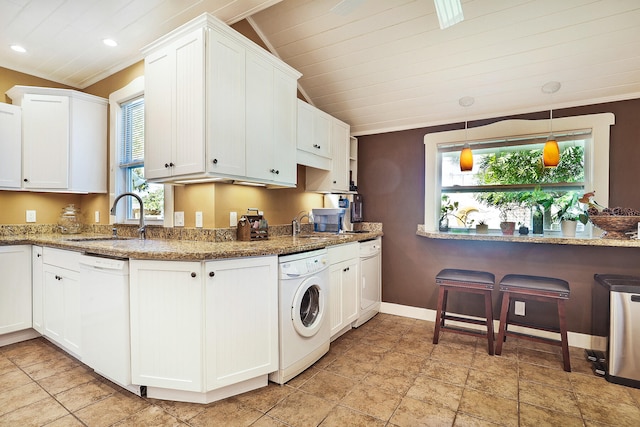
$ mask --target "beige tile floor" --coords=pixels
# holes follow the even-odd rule
[[[525,426],[640,426],[640,390],[612,384],[593,375],[581,349],[571,348],[573,373],[564,373],[559,348],[509,338],[501,356],[489,356],[486,352],[485,340],[445,332],[438,345],[431,345],[433,323],[380,314],[365,325],[346,334],[332,344],[330,352],[309,369],[283,386],[272,384],[265,388],[207,405],[191,404],[140,398],[99,377],[85,366],[41,338],[0,348],[0,426],[257,426]]]

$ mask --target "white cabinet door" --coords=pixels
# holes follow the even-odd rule
[[[330,169],[328,171],[315,168],[311,169],[307,169],[306,182],[306,190],[311,191],[331,192],[342,193],[349,190],[349,183],[350,141],[350,127],[345,123],[330,116],[326,115],[329,119],[328,127],[329,137],[332,153]]]
[[[26,329],[32,327],[31,286],[31,253],[30,246],[24,245],[17,246],[0,246],[0,270],[1,274],[0,281],[0,335]]]
[[[295,186],[297,182],[296,141],[296,95],[297,85],[296,80],[278,69],[274,69],[274,97],[273,110],[274,132],[274,167],[280,172],[275,176],[275,181],[284,185]]]
[[[208,119],[208,132],[207,136],[208,148],[207,170],[215,174],[229,175],[242,177],[246,175],[245,144],[245,95],[246,91],[245,82],[245,47],[215,30],[209,30],[207,42],[207,68],[206,77],[208,84],[207,91]]]
[[[172,64],[176,60],[170,46],[145,58],[145,158],[144,165],[146,179],[152,179],[170,176],[169,163],[171,159],[172,142],[174,131],[172,116],[173,106],[171,101],[172,97]]]
[[[300,164],[320,169],[329,170],[332,156],[330,138],[330,129],[331,117],[327,114],[313,106],[299,99],[297,101],[297,162]]]
[[[296,123],[296,106],[295,101],[296,81],[292,77],[281,71],[263,57],[252,52],[247,52],[246,77],[247,81],[246,108],[246,141],[247,177],[260,182],[271,183],[287,186],[296,186],[296,145],[295,141]]]
[[[330,281],[330,301],[331,337],[333,338],[358,318],[358,305],[359,263],[358,265],[359,245],[357,242],[350,243],[329,247],[328,250]]]
[[[132,384],[198,392],[203,391],[203,356],[202,352],[203,330],[203,303],[202,264],[198,262],[156,261],[146,261],[130,260],[131,346]]]
[[[51,339],[80,359],[82,354],[81,349],[82,334],[81,325],[81,312],[79,272],[47,264],[45,254],[45,263],[43,267],[43,313],[44,335]]]
[[[0,188],[16,189],[21,187],[22,141],[22,119],[21,108],[10,104],[0,103]]]
[[[207,262],[205,268],[206,290],[206,389],[212,390],[270,373],[278,369],[278,307],[277,256],[223,260]]]
[[[145,176],[150,179],[155,179],[204,172],[205,110],[204,99],[205,95],[204,74],[204,30],[198,29],[178,39],[169,45],[145,58]]]
[[[330,291],[331,335],[332,337],[358,318],[358,302],[357,298],[358,280],[358,260],[353,258],[330,266]]]
[[[43,288],[44,284],[43,271],[43,249],[39,246],[32,246],[32,318],[33,327],[39,334],[44,334],[43,311]]]
[[[350,151],[350,130],[349,126],[342,122],[334,119],[331,124],[331,139],[333,147],[333,153],[331,175],[331,190],[337,192],[345,192],[349,190],[349,173]]]
[[[246,75],[247,83],[246,104],[246,145],[247,177],[260,181],[270,181],[275,180],[277,171],[274,158],[274,143],[273,100],[274,96],[273,77],[273,66],[257,55],[251,52],[247,52]]]
[[[23,111],[23,175],[24,187],[30,189],[66,189],[68,185],[69,155],[69,129],[70,113],[69,98],[66,96],[25,94],[21,104]]]

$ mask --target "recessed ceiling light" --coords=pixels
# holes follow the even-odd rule
[[[106,38],[108,39],[104,39],[103,42],[106,45],[112,47],[116,47],[118,44],[115,40]]]
[[[10,48],[16,52],[22,53],[26,53],[26,49],[24,47],[17,45],[11,45]]]

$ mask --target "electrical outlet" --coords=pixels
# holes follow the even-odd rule
[[[28,223],[32,223],[36,222],[36,211],[34,210],[26,210],[26,222]]]
[[[525,316],[525,302],[523,301],[515,301],[514,310],[514,314],[520,316]]]
[[[179,227],[183,227],[184,225],[184,212],[182,211],[178,211],[174,212],[174,226]]]
[[[100,221],[100,211],[95,211],[94,214],[94,219],[95,223],[99,223]]]
[[[195,227],[198,228],[202,228],[203,226],[203,214],[201,211],[197,211],[196,213],[195,211]]]
[[[237,227],[237,225],[238,221],[237,212],[230,212],[230,227]]]

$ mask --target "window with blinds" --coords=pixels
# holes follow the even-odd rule
[[[162,220],[164,211],[164,186],[160,184],[148,183],[144,176],[144,97],[139,97],[121,104],[121,118],[119,156],[119,167],[125,183],[125,191],[137,194],[142,198],[145,210],[144,214],[146,219],[153,220]],[[138,203],[131,198],[126,198],[126,220],[138,220],[141,214]]]

